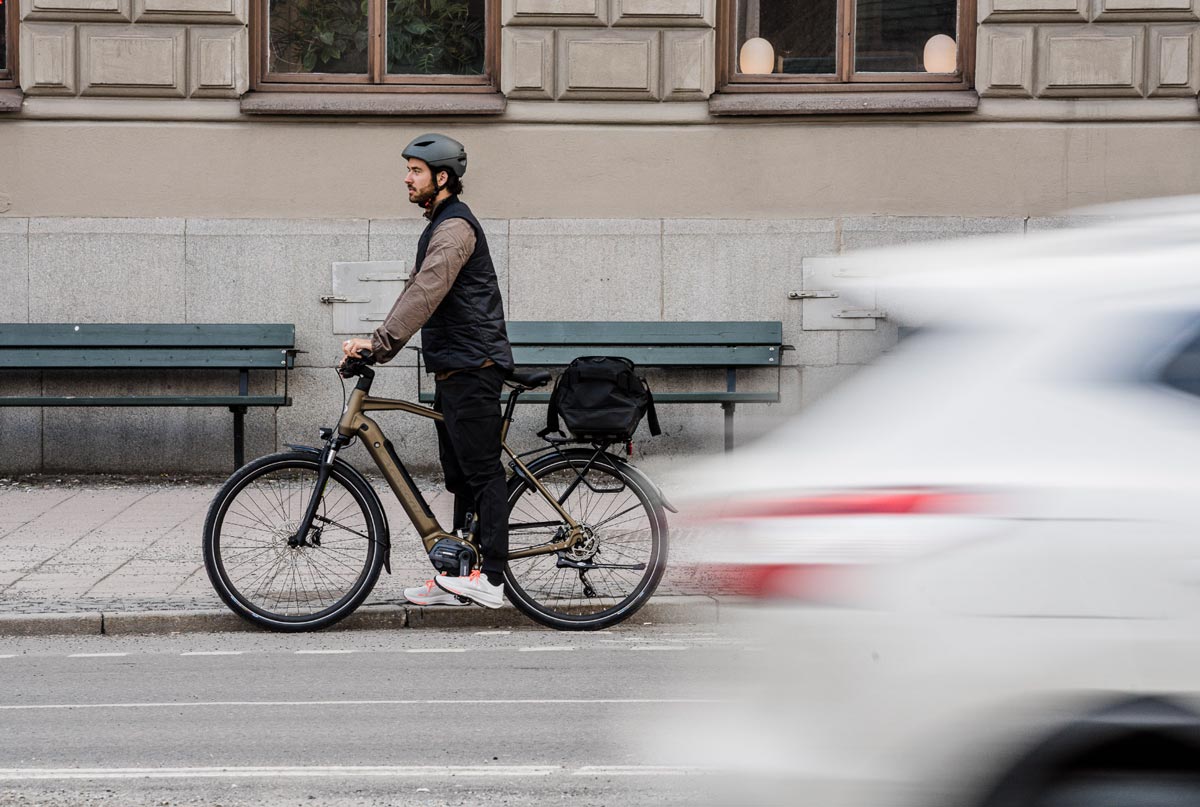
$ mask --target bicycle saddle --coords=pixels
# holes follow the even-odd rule
[[[551,380],[552,376],[549,371],[541,370],[526,372],[513,372],[508,376],[507,381],[511,384],[529,389],[531,389],[543,386]]]

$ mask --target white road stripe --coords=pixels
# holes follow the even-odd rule
[[[563,770],[553,766],[315,766],[311,767],[225,767],[159,768],[24,768],[0,769],[0,781],[38,780],[119,779],[266,778],[387,777],[473,776],[478,777],[511,777],[548,776]]]
[[[240,655],[244,653],[244,651],[229,651],[223,650],[221,651],[194,651],[182,652],[180,656],[227,656]]]
[[[684,645],[632,645],[629,649],[636,651],[672,651],[685,650],[690,649]]]
[[[69,655],[68,658],[92,658],[115,657],[123,657],[129,655],[124,652],[109,652],[107,653],[78,653]]]
[[[422,699],[295,701],[267,701],[149,702],[54,704],[0,704],[0,711],[66,710],[75,709],[122,709],[155,708],[209,707],[284,707],[321,706],[411,706],[434,705],[576,705],[706,704],[721,703],[725,701],[711,699],[667,698],[663,699],[647,698],[613,698],[604,699]]]
[[[356,651],[352,649],[313,649],[309,650],[299,650],[295,651],[295,654],[305,654],[322,655],[327,654],[331,655],[344,654],[350,654]]]
[[[17,654],[2,654],[1,656],[0,654],[0,659],[15,658]]]
[[[489,631],[478,631],[473,635],[509,635],[513,632],[509,630],[493,630]]]
[[[531,646],[529,647],[523,647],[519,648],[519,652],[542,652],[565,651],[573,651],[577,648],[573,646]]]
[[[652,775],[689,775],[706,773],[707,769],[698,767],[680,766],[585,766],[573,771],[571,775],[602,775],[606,776],[621,775],[637,775],[641,776]]]
[[[466,653],[466,648],[414,648],[412,649],[408,649],[404,652],[411,653]]]
[[[290,778],[385,777],[544,777],[560,774],[579,776],[672,776],[702,774],[707,772],[704,768],[680,766],[585,766],[574,769],[544,765],[504,766],[445,766],[274,766],[146,768],[20,768],[0,769],[0,781],[175,779]]]

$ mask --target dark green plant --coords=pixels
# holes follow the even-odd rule
[[[388,73],[439,74],[477,74],[482,72],[483,25],[481,20],[471,18],[466,0],[390,0],[387,8]]]
[[[387,16],[387,70],[393,74],[477,74],[482,72],[483,21],[471,18],[466,0],[389,0]],[[368,0],[273,0],[270,10],[272,54],[285,72],[300,68],[305,72],[366,72]]]

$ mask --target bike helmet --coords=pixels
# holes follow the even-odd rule
[[[405,158],[416,158],[426,162],[433,171],[447,170],[461,178],[465,175],[467,164],[467,157],[464,146],[456,140],[441,134],[429,133],[418,137],[411,141],[401,154]]]

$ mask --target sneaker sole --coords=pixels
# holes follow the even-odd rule
[[[460,593],[449,590],[442,586],[438,580],[434,582],[444,591],[457,597],[462,597],[469,600],[473,603],[479,606],[495,610],[503,607],[503,598],[498,602],[494,603],[477,599],[469,594],[465,593]]]
[[[406,597],[405,601],[409,603],[424,606],[434,606],[438,605],[457,606],[464,606],[468,604],[463,602],[456,597],[454,600],[448,602],[444,601],[432,602],[434,601],[424,601],[412,599]]]

